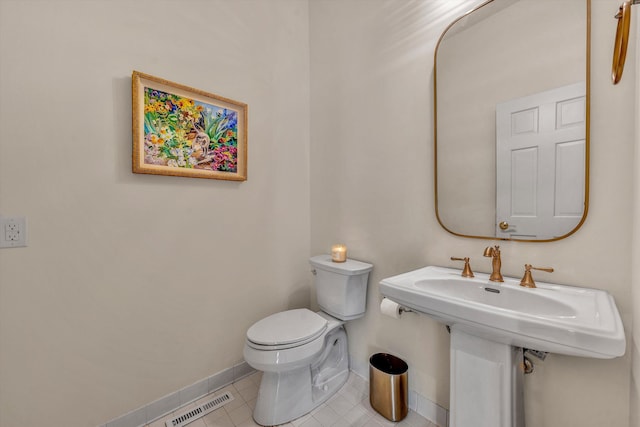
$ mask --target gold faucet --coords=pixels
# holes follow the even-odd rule
[[[548,272],[552,272],[555,270],[552,268],[546,268],[534,267],[530,264],[525,264],[525,272],[523,277],[520,283],[520,286],[531,288],[536,288],[535,282],[533,279],[531,272],[532,269],[537,270]]]
[[[451,257],[451,260],[456,261],[464,261],[464,266],[463,270],[461,274],[462,277],[466,277],[473,278],[474,276],[469,263],[470,259],[469,257],[463,257],[465,258],[459,257]]]
[[[492,258],[492,273],[489,280],[495,282],[505,282],[501,273],[501,260],[499,247],[500,246],[496,245],[492,247],[487,247],[484,251],[483,256]]]

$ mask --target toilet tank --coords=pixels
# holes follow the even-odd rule
[[[314,268],[317,301],[322,311],[342,320],[349,320],[358,318],[364,315],[366,307],[368,276],[374,265],[350,259],[341,263],[333,262],[330,255],[319,255],[310,258],[309,262]]]

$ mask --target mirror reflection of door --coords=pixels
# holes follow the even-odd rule
[[[434,53],[434,110],[435,210],[437,219],[444,229],[455,235],[491,239],[506,239],[520,241],[549,241],[567,237],[577,231],[585,220],[588,209],[588,181],[579,191],[583,198],[579,203],[582,217],[560,233],[523,230],[520,224],[517,230],[507,227],[507,233],[496,229],[496,222],[509,222],[508,218],[497,219],[496,208],[496,105],[519,98],[580,82],[586,82],[586,116],[585,123],[589,123],[590,37],[590,20],[591,0],[489,0],[470,13],[453,22],[441,36]],[[589,129],[585,128],[585,164],[581,166],[585,176],[589,176]],[[560,200],[573,208],[572,198],[566,195]],[[558,207],[566,217],[567,209]],[[521,198],[532,197],[530,192]]]
[[[496,237],[524,239],[551,239],[561,236],[578,224],[583,217],[585,194],[585,146],[586,88],[584,83],[577,83],[498,104],[496,110]]]

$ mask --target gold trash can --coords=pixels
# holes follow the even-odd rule
[[[394,422],[397,422],[405,418],[408,412],[408,365],[401,359],[390,354],[382,353],[377,353],[370,357],[370,367],[369,371],[370,383],[370,403],[373,408],[387,419]]]

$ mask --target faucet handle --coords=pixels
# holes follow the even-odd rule
[[[538,270],[548,272],[553,272],[555,269],[548,267],[543,268],[539,267],[534,267],[530,264],[525,264],[525,272],[523,277],[520,283],[521,286],[531,288],[536,288],[536,286],[532,276],[531,270]]]
[[[461,257],[451,257],[451,260],[456,261],[464,261],[464,267],[461,276],[463,277],[467,277],[471,278],[475,276],[474,275],[472,271],[469,263],[470,259],[469,257],[459,258]]]

